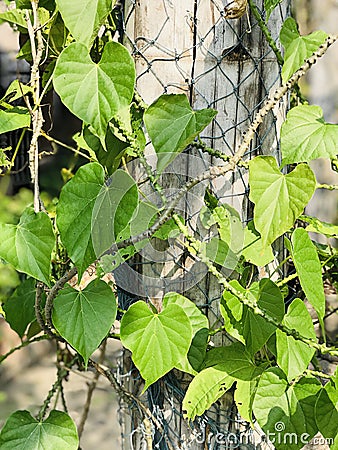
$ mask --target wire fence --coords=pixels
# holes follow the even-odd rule
[[[165,195],[169,201],[186,182],[211,166],[222,162],[216,152],[232,156],[241,137],[271,90],[280,84],[280,64],[252,14],[237,20],[225,20],[223,11],[233,3],[220,0],[183,1],[179,3],[169,0],[143,2],[127,0],[116,5],[116,14],[119,19],[119,39],[129,47],[135,59],[137,71],[137,89],[142,98],[149,104],[162,94],[185,93],[194,109],[213,108],[219,112],[213,122],[203,133],[201,139],[214,151],[204,152],[196,145],[189,148],[172,163],[161,177]],[[153,428],[148,426],[140,411],[121,401],[121,415],[123,449],[225,449],[236,448],[247,449],[270,448],[260,430],[254,430],[238,415],[231,392],[222,397],[209,411],[189,425],[183,419],[182,402],[190,377],[174,370],[152,386],[141,397],[142,381],[126,352],[117,367],[119,379],[126,388],[145,401],[161,427]],[[221,293],[220,287],[207,272],[204,266],[187,253],[183,246],[169,240],[164,244],[159,242],[142,250],[132,261],[119,267],[114,273],[119,290],[119,306],[124,309],[141,297],[161,307],[161,297],[168,291],[180,292],[195,302],[208,317],[211,326],[216,327],[220,325],[218,304]],[[243,224],[249,222],[253,216],[248,196],[247,170],[239,169],[237,173],[196,187],[183,198],[177,209],[196,236],[203,239],[206,233],[198,218],[206,188],[210,189],[220,202],[230,204],[240,212]],[[279,158],[279,128],[287,106],[280,103],[261,126],[245,159],[248,160],[259,154],[271,154]],[[268,21],[272,38],[279,47],[278,37],[282,23],[290,13],[290,1],[283,1],[275,10]],[[141,186],[147,198],[161,206],[161,201],[151,183]],[[146,179],[146,173],[131,163],[131,171],[138,180]],[[149,164],[154,166],[153,149],[148,145],[146,151]],[[264,19],[263,1],[256,1],[257,6]],[[217,346],[225,342],[223,338],[213,342]],[[282,248],[276,248],[276,261]],[[223,271],[229,276],[231,267]]]
[[[146,103],[150,103],[163,93],[185,93],[194,109],[213,108],[219,112],[212,123],[200,137],[213,151],[205,152],[197,146],[191,146],[170,165],[161,176],[160,182],[167,200],[173,198],[186,182],[211,166],[222,163],[216,152],[232,156],[244,132],[271,90],[280,84],[280,64],[252,14],[235,20],[225,20],[225,7],[230,7],[233,2],[224,0],[125,0],[116,2],[114,10],[117,26],[116,37],[131,49],[137,67],[137,90]],[[183,420],[182,401],[191,376],[173,370],[141,395],[143,383],[127,352],[118,361],[116,374],[123,387],[146,403],[158,426],[149,423],[137,405],[120,400],[120,420],[122,428],[122,449],[130,450],[212,449],[216,450],[233,448],[246,449],[270,448],[259,429],[253,430],[238,414],[231,392],[226,394],[207,412],[190,424]],[[221,290],[219,285],[208,273],[203,264],[196,260],[173,238],[166,242],[158,241],[152,246],[148,245],[127,264],[122,264],[113,274],[118,287],[119,305],[123,310],[139,298],[150,300],[160,308],[163,295],[171,291],[182,293],[195,302],[208,317],[211,327],[220,326],[220,316],[218,307]],[[208,232],[201,223],[199,215],[207,187],[220,202],[229,204],[239,211],[243,223],[250,222],[252,215],[248,185],[247,170],[243,168],[231,175],[198,185],[185,196],[177,206],[177,211],[185,220],[196,237],[203,239]],[[278,136],[280,124],[287,106],[280,103],[275,111],[270,113],[260,128],[245,159],[261,154],[271,154],[279,158]],[[269,27],[272,38],[279,46],[278,37],[281,25],[290,12],[290,0],[284,0],[276,8],[269,20]],[[141,188],[147,199],[161,207],[161,200],[151,183],[140,183]],[[137,180],[147,180],[146,171],[134,162],[129,168]],[[154,152],[149,143],[146,148],[147,162],[154,167]],[[264,19],[263,0],[255,2]],[[232,269],[231,265],[223,271],[228,276]],[[225,341],[219,340],[214,339],[214,345],[221,345]],[[276,260],[282,249],[276,248]],[[3,58],[1,64],[3,70],[5,62]]]

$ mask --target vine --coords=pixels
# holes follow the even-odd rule
[[[328,240],[338,237],[337,226],[303,214],[316,189],[337,190],[337,186],[318,182],[308,162],[318,158],[329,159],[334,169],[337,161],[338,125],[325,123],[321,107],[306,104],[297,83],[337,40],[338,36],[318,31],[302,37],[295,21],[289,18],[284,22],[280,35],[283,54],[272,38],[269,29],[269,16],[280,2],[265,0],[262,15],[253,0],[248,0],[248,5],[281,66],[281,84],[266,98],[231,156],[204,143],[201,134],[218,113],[210,108],[193,111],[185,94],[162,95],[149,106],[135,92],[136,75],[135,64],[126,47],[113,39],[114,24],[113,5],[103,0],[83,6],[81,0],[16,1],[16,8],[0,14],[0,20],[9,22],[26,34],[30,50],[31,69],[30,82],[26,85],[16,79],[0,102],[0,133],[22,130],[11,161],[7,159],[3,148],[0,160],[4,174],[11,170],[27,128],[32,132],[29,150],[29,166],[34,190],[33,207],[27,206],[16,225],[0,222],[0,257],[22,275],[22,281],[1,306],[5,319],[22,340],[21,344],[0,357],[1,364],[16,351],[41,340],[56,341],[58,355],[57,378],[35,418],[27,411],[16,411],[9,417],[0,434],[0,448],[24,448],[29,438],[32,448],[50,448],[77,449],[90,409],[92,396],[100,376],[106,378],[122,400],[140,412],[148,448],[152,448],[154,429],[164,433],[162,424],[146,404],[122,385],[112,370],[104,365],[105,349],[108,339],[118,339],[129,352],[142,380],[144,391],[174,369],[188,374],[190,381],[181,406],[188,422],[200,417],[226,392],[232,389],[239,415],[251,425],[255,420],[268,435],[278,430],[283,437],[293,433],[310,439],[319,432],[337,449],[338,441],[337,429],[329,424],[337,421],[338,376],[327,373],[321,365],[321,357],[338,357],[337,342],[326,342],[324,320],[337,310],[326,312],[324,281],[336,289],[338,253]],[[173,239],[194,259],[204,264],[208,273],[222,288],[217,326],[210,326],[207,316],[188,298],[177,292],[166,293],[159,305],[141,298],[124,310],[119,307],[117,288],[114,283],[113,271],[156,239]],[[243,225],[239,211],[219,201],[211,188],[207,188],[199,219],[207,237],[198,235],[177,212],[178,203],[196,186],[242,169],[248,174],[254,221]],[[43,209],[39,187],[39,137],[83,157],[85,161],[63,186],[54,212]],[[260,126],[268,115],[293,88],[301,102],[290,109],[282,126],[280,140],[282,163],[272,156],[257,156],[248,162],[246,156]],[[50,136],[43,128],[42,99],[52,86],[67,109],[80,119],[83,128],[74,138],[75,148]],[[186,149],[195,149],[222,160],[188,181],[168,200],[165,195],[162,175],[170,164]],[[68,413],[62,384],[75,366],[94,371],[78,429]],[[147,138],[151,142],[157,157],[156,166],[150,165],[145,152]],[[275,256],[272,245],[283,236],[287,254]],[[130,161],[144,172],[143,178],[137,181],[126,167]],[[282,439],[274,444],[277,449],[297,449],[303,447],[301,440],[286,446]],[[309,231],[327,237],[327,244],[321,246],[310,240]],[[296,297],[289,300],[287,287],[295,280],[300,284]],[[161,202],[160,207],[151,201],[144,186],[148,183]],[[63,412],[51,407],[51,399],[60,395]],[[216,334],[227,338],[228,345],[215,346]],[[29,326],[36,321],[38,330],[34,336],[28,334]],[[306,298],[317,316],[312,320],[304,298]],[[321,325],[323,339],[316,337],[315,324]],[[100,347],[101,353],[97,362],[92,355]],[[247,1],[241,3],[240,15],[244,14]],[[23,99],[26,106],[16,106],[17,99]],[[171,440],[166,439],[167,448],[174,449]],[[62,359],[63,345],[69,358]],[[119,330],[112,328],[117,319]]]

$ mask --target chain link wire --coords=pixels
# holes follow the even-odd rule
[[[115,5],[119,28],[119,38],[131,51],[137,67],[137,91],[148,105],[162,94],[185,93],[194,109],[211,108],[218,110],[218,114],[210,126],[202,133],[201,139],[209,148],[208,152],[197,142],[185,151],[159,180],[168,202],[187,181],[214,164],[221,164],[220,156],[232,155],[243,134],[271,90],[280,84],[280,65],[265,36],[250,11],[240,19],[226,20],[224,11],[232,2],[224,0],[204,0],[186,1],[162,0],[141,2],[136,0],[124,0]],[[169,449],[254,449],[271,448],[258,427],[253,428],[239,416],[230,391],[205,413],[189,424],[183,418],[182,401],[191,377],[175,370],[167,374],[141,395],[143,383],[127,352],[120,360],[117,375],[121,384],[148,405],[149,409],[161,427],[149,426],[136,405],[120,403],[123,449]],[[175,290],[182,293],[195,302],[208,317],[211,327],[220,326],[219,301],[221,293],[219,286],[183,247],[159,243],[156,249],[166,253],[162,263],[150,256],[155,254],[143,252],[114,273],[119,289],[119,306],[124,310],[135,301],[142,298],[161,308],[161,297],[166,292]],[[210,188],[219,201],[234,206],[240,213],[244,225],[252,219],[252,208],[248,198],[248,183],[247,170],[240,168],[236,174],[199,186],[183,198],[177,210],[197,237],[203,239],[203,230],[199,227],[198,218],[206,187]],[[279,129],[287,108],[287,100],[267,116],[244,160],[248,160],[259,154],[271,154],[279,158]],[[273,12],[268,22],[272,40],[280,47],[278,37],[282,23],[290,14],[290,0],[284,0]],[[160,207],[161,202],[153,185],[149,182],[144,194]],[[131,171],[136,179],[146,179],[145,173],[131,165]],[[148,144],[146,152],[150,166],[154,169],[152,148]],[[263,1],[257,0],[255,5],[265,20]],[[224,339],[214,341],[215,346],[224,343]],[[276,248],[276,259],[282,249]]]

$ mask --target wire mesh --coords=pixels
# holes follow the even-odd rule
[[[132,0],[116,3],[120,40],[130,48],[135,60],[137,71],[137,91],[148,104],[162,94],[185,93],[194,109],[215,108],[219,113],[210,126],[206,128],[201,138],[210,148],[228,155],[233,155],[243,133],[271,90],[280,84],[280,64],[252,14],[237,20],[224,20],[224,9],[230,2],[223,0],[201,0],[176,2],[168,0],[140,2]],[[145,402],[161,427],[147,427],[137,406],[132,407],[121,401],[122,440],[124,449],[227,449],[234,448],[247,449],[270,448],[259,428],[254,430],[238,415],[231,392],[225,395],[205,413],[190,424],[183,420],[182,400],[191,377],[174,370],[153,385],[141,397],[142,381],[129,356],[125,353],[118,368],[118,376],[121,384]],[[207,272],[206,268],[174,240],[144,249],[130,262],[119,267],[114,274],[119,290],[119,301],[121,309],[127,309],[130,304],[141,297],[161,308],[161,299],[166,292],[180,292],[195,302],[207,316],[212,327],[220,326],[218,303],[221,293],[220,287]],[[238,169],[237,174],[199,185],[183,197],[177,208],[196,237],[202,239],[206,236],[198,218],[206,188],[210,188],[220,202],[232,205],[240,212],[243,224],[252,219],[252,209],[248,197],[248,183],[247,170]],[[203,151],[197,146],[191,146],[168,167],[160,180],[168,202],[187,182],[212,165],[221,164],[222,160]],[[271,154],[279,158],[278,136],[280,124],[287,106],[281,102],[261,126],[249,151],[244,158],[248,160],[259,154]],[[283,1],[275,10],[268,21],[272,39],[279,45],[278,37],[282,23],[290,13],[290,1]],[[142,190],[146,198],[159,206],[163,206],[156,190],[151,184],[142,182]],[[136,180],[147,180],[146,172],[131,163],[130,168]],[[148,162],[154,169],[154,151],[149,143],[146,150]],[[256,1],[257,6],[264,19],[263,1]],[[213,340],[215,345],[223,344],[225,338]],[[276,259],[282,249],[276,248]]]

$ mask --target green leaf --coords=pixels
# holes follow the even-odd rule
[[[272,12],[282,0],[264,0],[264,8],[266,12],[266,22],[267,22]]]
[[[323,319],[325,312],[325,297],[322,276],[322,267],[315,247],[305,230],[301,228],[297,228],[293,233],[291,239],[293,248],[292,251],[292,258],[302,287],[308,300],[316,311],[320,320]]]
[[[198,331],[203,328],[209,328],[209,324],[208,319],[191,300],[179,294],[174,292],[170,292],[165,295],[163,299],[163,308],[165,308],[171,304],[175,304],[183,308],[190,321],[193,333],[194,335]]]
[[[281,43],[285,48],[289,46],[293,40],[299,38],[299,31],[297,22],[293,18],[289,17],[284,22],[280,32],[280,39]]]
[[[203,328],[197,331],[193,338],[187,357],[189,363],[193,369],[193,370],[198,372],[201,368],[206,355],[207,346],[209,337],[209,329]]]
[[[70,1],[66,0],[56,0],[57,5],[67,27],[75,39],[85,45],[89,49],[97,35],[101,26],[105,21],[107,17],[112,10],[115,0],[90,0],[85,1],[81,0],[74,0]]]
[[[246,348],[249,353],[253,355],[263,346],[275,331],[276,327],[261,316],[257,314],[250,308],[242,304],[239,299],[229,292],[225,290],[221,302],[221,313],[225,320],[225,326],[228,332],[234,337],[238,339],[239,335],[241,341],[246,344]],[[235,280],[231,281],[232,286],[247,297],[270,317],[274,319],[278,322],[282,320],[284,313],[284,304],[282,295],[278,287],[270,279],[262,279],[259,284],[256,283],[251,286],[250,290],[246,290]]]
[[[305,60],[311,56],[325,41],[328,36],[324,31],[316,31],[306,36],[299,36],[298,29],[293,19],[289,18],[284,23],[281,32],[281,38],[282,42],[285,47],[284,62],[282,70],[282,79],[284,83],[301,67]]]
[[[207,353],[207,357],[204,364],[209,367],[211,366],[223,371],[233,378],[246,381],[250,381],[260,375],[265,368],[262,366],[258,366],[255,364],[251,355],[243,344],[239,342],[236,342],[228,346],[214,348]]]
[[[315,352],[316,351],[306,344],[287,335],[279,329],[276,333],[277,355],[277,363],[286,375],[289,382],[304,372],[307,368]],[[315,339],[316,337],[311,317],[303,301],[299,299],[295,299],[291,304],[283,320],[283,324],[289,328],[297,331],[303,336],[308,338]]]
[[[333,381],[329,381],[321,391],[316,404],[315,414],[316,420],[319,430],[323,436],[327,439],[335,439],[335,444],[336,444],[338,432],[337,430],[338,416],[338,394],[337,385]]]
[[[10,131],[30,126],[31,116],[26,108],[18,107],[14,107],[6,110],[0,110],[0,134],[9,132]]]
[[[210,260],[221,266],[230,270],[234,270],[237,265],[239,258],[229,247],[227,243],[220,239],[214,237],[208,242],[203,242],[201,246],[200,252],[206,256]]]
[[[242,254],[246,260],[252,264],[256,265],[261,267],[266,265],[272,261],[274,257],[271,245],[267,245],[266,247],[263,247],[261,238],[258,232],[255,230],[253,221],[250,221],[244,230],[244,246],[242,252]]]
[[[310,224],[306,227],[306,231],[309,232],[317,233],[322,234],[327,237],[330,238],[334,237],[338,239],[338,226],[333,224],[322,221],[315,217],[311,217],[306,215],[303,215],[299,218],[303,221],[308,223]]]
[[[27,26],[26,15],[24,11],[21,11],[17,9],[13,9],[2,13],[0,15],[0,25],[5,22],[7,22],[12,25],[13,24],[18,25],[22,30],[27,32]]]
[[[276,329],[275,325],[272,324],[249,308],[245,306],[243,313],[243,335],[245,339],[247,349],[252,355],[261,349]],[[284,304],[283,297],[278,287],[269,279],[262,279],[259,283],[259,285],[253,285],[249,291],[257,298],[257,306],[269,316],[279,322],[281,321],[284,315]]]
[[[77,450],[79,441],[75,424],[67,414],[53,409],[46,420],[40,422],[33,418],[28,411],[16,411],[9,417],[0,434],[0,446],[2,450],[24,449],[29,450]]]
[[[6,315],[6,320],[12,329],[17,332],[21,339],[24,335],[28,325],[35,320],[35,312],[34,307],[36,294],[35,283],[35,279],[29,278],[21,283],[3,305],[3,309]]]
[[[252,410],[252,406],[254,398],[255,390],[256,392],[257,379],[249,381],[237,380],[236,384],[236,388],[235,392],[234,397],[238,411],[242,419],[252,424],[253,426]]]
[[[197,111],[193,111],[185,94],[170,94],[159,97],[153,104],[149,106],[144,115],[144,121],[148,132],[158,157],[157,168],[157,173],[162,172],[165,167],[175,158],[177,154],[183,151],[194,139],[211,121],[218,112],[210,108]]]
[[[129,226],[132,221],[134,214],[136,215],[139,201],[137,186],[133,178],[124,171],[119,169],[110,177],[102,188],[97,197],[92,213],[92,227],[91,231],[94,250],[97,257],[110,248],[112,244],[131,236]]]
[[[287,115],[287,119],[283,124],[281,130],[281,137],[282,165],[301,162],[307,162],[319,158],[335,158],[337,155],[338,125],[330,124],[324,121],[322,109],[318,106],[302,105],[291,109]]]
[[[138,301],[131,306],[124,315],[121,322],[121,340],[124,346],[132,352],[132,358],[141,375],[145,381],[144,391],[153,383],[163,376],[177,365],[187,354],[193,337],[192,328],[189,318],[181,306],[177,304],[169,304],[160,314],[154,314],[149,308],[146,303],[142,301]]]
[[[106,168],[109,175],[111,174],[119,167],[121,159],[125,152],[128,146],[128,143],[120,140],[114,135],[110,126],[107,128],[107,132],[105,138],[104,147],[99,138],[90,132],[89,127],[85,126],[83,130],[83,137],[85,145],[87,144],[88,148],[94,151],[99,162],[102,165]]]
[[[190,384],[183,400],[182,406],[183,412],[185,417],[191,420],[194,420],[196,416],[200,416],[228,390],[231,388],[235,380],[225,372],[214,367],[210,367],[197,374]]]
[[[55,244],[55,239],[51,222],[47,214],[43,212],[34,213],[33,209],[29,207],[24,212],[21,217],[18,225],[4,224],[0,224],[0,234],[1,238],[0,245],[0,256],[6,261],[14,266],[16,270],[27,274],[49,285],[50,285],[51,259],[51,254]]]
[[[98,347],[110,330],[116,317],[117,307],[116,300],[111,288],[104,281],[98,280],[94,280],[84,289],[79,291],[67,285],[55,298],[52,318],[54,326],[61,336],[74,347],[83,358],[86,365],[90,356]]]
[[[259,381],[253,405],[253,412],[259,424],[269,437],[274,439],[273,443],[277,450],[296,450],[300,449],[311,440],[313,436],[317,433],[318,429],[314,419],[314,410],[318,393],[321,388],[320,382],[313,377],[304,377],[294,384],[289,386],[284,374],[279,368],[271,368],[262,374]]]
[[[62,188],[59,201],[56,210],[57,216],[56,223],[61,235],[61,239],[70,257],[78,269],[80,279],[85,270],[96,258],[91,237],[91,229],[92,213],[96,199],[104,183],[104,170],[98,163],[89,163],[79,168],[74,177]]]
[[[115,116],[123,116],[132,99],[135,81],[135,69],[133,60],[125,47],[115,42],[109,42],[105,45],[102,55],[101,61],[97,64],[92,61],[85,45],[75,42],[63,50],[58,59],[53,77],[55,89],[68,109],[92,128],[99,137],[104,140],[106,134],[108,122]]]
[[[6,92],[0,101],[0,105],[3,103],[10,103],[22,98],[22,96],[32,92],[33,91],[31,87],[20,82],[20,80],[16,79],[10,85],[7,89]],[[28,114],[28,110],[26,110],[27,112]]]
[[[250,199],[255,204],[254,215],[254,221],[256,230],[261,234],[263,246],[269,245],[277,238],[292,227],[295,221],[301,214],[314,193],[316,186],[316,179],[310,167],[306,164],[300,164],[291,172],[285,175],[280,172],[275,158],[268,156],[258,156],[249,162]]]
[[[190,373],[195,373],[194,367],[190,364],[189,357],[195,359],[195,364],[199,363],[199,367],[204,359],[200,359],[203,353],[205,357],[206,347],[206,343],[208,336],[209,323],[207,318],[192,301],[185,297],[174,292],[170,292],[165,295],[163,299],[163,308],[165,308],[171,304],[176,304],[183,308],[190,321],[194,338],[193,339],[188,354],[175,366],[180,370]],[[201,337],[201,335],[196,336],[200,330],[207,330],[206,337],[204,332]]]

